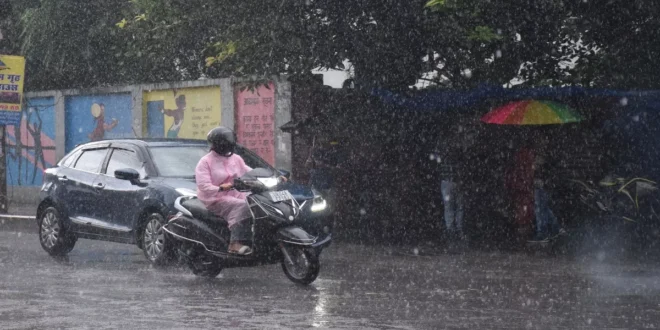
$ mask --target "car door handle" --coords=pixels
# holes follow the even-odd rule
[[[58,176],[58,180],[62,182],[67,182],[68,180],[67,176]]]
[[[102,189],[106,186],[102,183],[99,183],[94,186],[96,189]]]

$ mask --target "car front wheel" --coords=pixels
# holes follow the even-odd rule
[[[49,207],[44,210],[38,220],[39,230],[39,238],[42,248],[52,256],[62,256],[68,254],[74,247],[77,239],[73,234],[69,234],[63,224],[60,212],[54,207]]]
[[[159,213],[152,213],[145,220],[141,236],[142,240],[142,247],[145,255],[150,262],[156,265],[165,265],[169,263],[173,260],[173,249],[170,242],[167,241],[163,226],[165,223],[165,219]]]

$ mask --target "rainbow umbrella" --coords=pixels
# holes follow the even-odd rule
[[[481,120],[486,123],[505,125],[543,125],[560,124],[576,122],[580,122],[582,118],[576,111],[565,105],[556,102],[546,101],[528,100],[513,102],[493,110],[482,117]]]

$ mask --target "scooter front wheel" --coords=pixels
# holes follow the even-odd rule
[[[283,256],[282,263],[282,268],[286,276],[295,283],[300,284],[307,285],[315,281],[320,271],[320,262],[316,251],[310,248],[293,246],[284,246],[282,249]]]

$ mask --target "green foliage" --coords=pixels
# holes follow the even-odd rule
[[[446,2],[446,0],[430,0],[426,3],[425,7],[430,7],[428,8],[436,7],[440,7],[445,6]]]
[[[221,64],[230,57],[237,53],[237,45],[234,41],[230,41],[225,43],[221,42],[217,42],[213,44],[210,48],[215,56],[207,57],[206,60],[206,66],[209,67],[217,63]]]
[[[27,57],[27,81],[28,89],[72,88],[120,83],[124,80],[121,71],[116,69],[121,66],[121,58],[117,58],[114,51],[121,47],[123,41],[117,37],[113,29],[115,22],[119,20],[124,1],[116,0],[85,2],[69,0],[41,0],[24,7],[12,14],[13,24],[20,26],[20,35],[17,43],[20,47],[20,53]]]
[[[489,42],[502,39],[503,37],[493,32],[493,31],[490,27],[484,26],[478,26],[468,33],[468,40],[484,42]]]
[[[506,0],[356,0],[352,1],[288,0],[273,1],[183,0],[118,0],[96,1],[60,0],[0,0],[0,7],[10,9],[0,14],[0,24],[5,40],[0,41],[0,51],[25,54],[28,60],[28,89],[68,88],[139,82],[156,82],[232,76],[262,79],[282,74],[297,77],[308,76],[312,69],[343,68],[344,59],[350,60],[357,85],[406,89],[426,73],[426,79],[442,88],[470,88],[482,83],[505,84],[516,78],[528,85],[551,84],[575,84],[629,88],[655,88],[658,84],[660,47],[655,41],[660,30],[660,3],[651,0],[609,1],[537,0],[532,3]]]

